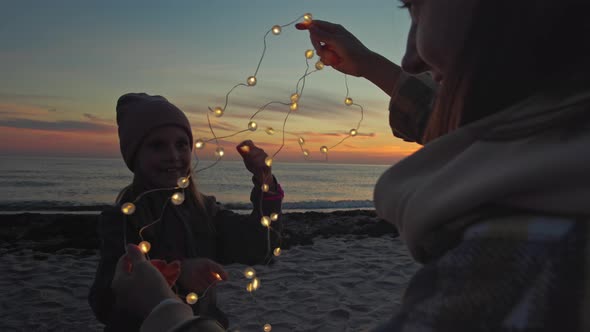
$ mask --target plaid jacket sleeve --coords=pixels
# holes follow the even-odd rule
[[[402,73],[398,82],[393,92],[389,107],[389,122],[393,132],[393,135],[408,142],[414,142],[422,144],[422,137],[432,110],[433,103],[437,88],[435,83],[428,74],[423,74],[414,76]]]

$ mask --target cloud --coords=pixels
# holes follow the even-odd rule
[[[0,93],[0,99],[16,100],[33,101],[31,100],[38,101],[49,101],[47,100],[56,101],[71,101],[71,98],[66,97],[62,96],[51,95],[31,94],[25,94],[5,93]]]
[[[101,123],[107,125],[112,125],[113,121],[111,120],[104,119],[93,114],[89,113],[84,113],[83,116],[93,122],[97,123]]]
[[[27,119],[6,119],[4,120],[0,120],[0,126],[5,127],[23,129],[45,130],[50,131],[75,132],[79,131],[102,132],[112,132],[116,131],[115,126],[98,123],[96,123],[77,121],[57,121],[53,122]]]

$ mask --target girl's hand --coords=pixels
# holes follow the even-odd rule
[[[356,76],[365,76],[365,72],[370,69],[366,67],[371,65],[371,57],[376,55],[367,48],[352,34],[340,25],[320,20],[314,20],[310,23],[300,23],[296,24],[296,28],[300,30],[308,30],[310,34],[310,38],[318,56],[325,65],[328,65],[345,74]]]
[[[212,260],[205,258],[184,259],[181,264],[181,272],[178,283],[188,290],[196,293],[200,295],[209,287],[213,284],[219,281],[228,279],[228,276],[222,266]]]
[[[239,144],[236,147],[243,159],[245,166],[254,176],[256,182],[261,185],[264,184],[272,185],[274,181],[273,179],[271,166],[267,166],[265,161],[268,156],[264,150],[259,148],[250,140],[246,140]]]
[[[160,271],[149,262],[137,246],[130,244],[127,248],[128,253],[120,258],[117,264],[113,280],[111,286],[116,296],[117,305],[122,307],[142,317],[146,317],[156,305],[166,298],[178,298],[175,294],[169,287],[168,283]]]

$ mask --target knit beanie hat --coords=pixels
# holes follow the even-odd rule
[[[118,129],[120,144],[120,149],[124,160],[128,168],[133,172],[134,160],[138,149],[143,139],[153,130],[159,127],[170,125],[177,126],[185,130],[191,143],[193,139],[190,123],[183,112],[164,97],[157,95],[152,96],[144,93],[129,93],[122,96],[118,99],[116,108]]]

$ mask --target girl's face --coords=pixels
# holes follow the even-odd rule
[[[153,130],[143,141],[138,150],[135,160],[135,174],[146,184],[151,188],[167,188],[176,187],[178,178],[189,175],[191,156],[191,143],[189,137],[183,129],[175,126],[165,126]]]
[[[470,26],[474,8],[480,0],[401,0],[402,6],[408,9],[412,20],[412,24],[408,36],[406,53],[402,61],[402,67],[404,71],[413,74],[429,71],[437,82],[443,81],[446,73],[450,71],[454,60],[459,54],[464,43],[467,32]]]

